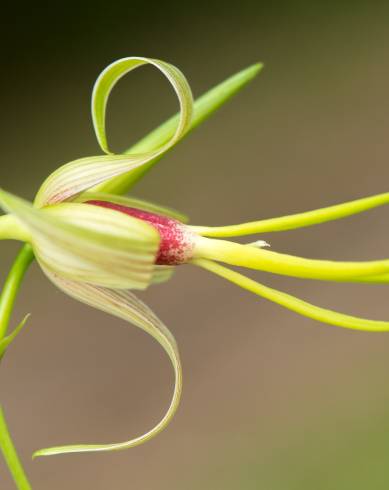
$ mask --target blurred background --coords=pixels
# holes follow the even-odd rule
[[[150,443],[124,452],[59,456],[31,461],[31,453],[38,448],[67,443],[114,442],[138,436],[159,420],[168,404],[172,385],[171,367],[161,348],[143,332],[71,300],[55,289],[34,264],[23,286],[13,318],[14,325],[29,311],[32,317],[0,366],[0,397],[15,441],[35,489],[110,489],[301,490],[387,489],[389,482],[389,334],[370,334],[337,329],[298,316],[191,266],[180,268],[169,283],[152,288],[141,295],[175,334],[181,351],[185,384],[182,404],[172,425]],[[121,1],[103,2],[17,3],[1,21],[1,187],[31,199],[46,175],[64,162],[99,152],[88,113],[93,80],[108,63],[120,57],[135,55],[157,57],[177,65],[187,75],[196,96],[252,62],[263,61],[266,69],[256,80],[174,150],[134,189],[134,194],[187,212],[195,224],[228,224],[313,209],[388,190],[389,121],[388,100],[389,72],[389,3],[377,1],[267,2],[151,2]],[[388,257],[388,209],[378,209],[361,216],[306,229],[263,236],[275,250],[315,258],[352,260]],[[176,111],[176,102],[165,79],[148,67],[127,76],[114,91],[108,114],[109,136],[116,151],[124,149]],[[319,305],[381,320],[389,317],[386,286],[319,283],[255,273],[254,278]],[[20,244],[1,243],[0,278],[5,275]],[[13,484],[1,460],[0,490],[13,490]]]

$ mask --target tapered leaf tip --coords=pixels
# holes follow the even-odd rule
[[[264,63],[260,62],[258,62],[252,65],[251,65],[242,71],[241,70],[240,75],[244,77],[244,78],[251,79],[255,77],[261,72],[264,67]]]
[[[232,94],[238,91],[251,81],[263,70],[264,64],[260,62],[258,62],[247,67],[237,73],[229,78],[224,83],[229,85],[235,88],[231,93]],[[223,84],[220,85],[223,86]]]

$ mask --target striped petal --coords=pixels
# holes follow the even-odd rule
[[[152,226],[140,220],[112,210],[79,203],[65,203],[43,209],[36,209],[27,202],[0,190],[0,203],[2,207],[16,216],[31,233],[31,241],[37,258],[41,265],[69,279],[80,280],[107,287],[144,289],[151,283],[154,272],[154,264],[160,241],[158,233]]]
[[[180,115],[174,133],[163,145],[150,151],[120,155],[111,154],[94,157],[83,158],[69,163],[61,167],[49,176],[40,189],[36,197],[35,205],[39,207],[68,200],[86,190],[108,180],[128,172],[143,165],[161,155],[174,145],[183,136],[190,126],[193,109],[193,101],[190,88],[183,74],[174,66],[159,60],[144,58],[132,57],[118,60],[107,67],[97,79],[92,96],[92,117],[97,139],[104,152],[110,153],[106,137],[105,126],[106,105],[110,94],[114,86],[124,75],[137,68],[146,64],[151,64],[160,70],[166,77],[171,84],[178,98],[180,106]]]
[[[173,365],[175,376],[175,385],[171,403],[163,419],[153,428],[145,434],[125,442],[109,444],[81,444],[49,448],[37,451],[34,456],[45,456],[57,454],[81,452],[106,451],[122,450],[139,445],[151,439],[163,430],[171,420],[175,413],[179,404],[182,388],[182,373],[178,350],[174,338],[170,332],[148,307],[130,292],[109,289],[78,282],[70,281],[53,274],[49,271],[45,270],[50,280],[58,287],[73,298],[135,325],[147,332],[159,342],[168,355]]]

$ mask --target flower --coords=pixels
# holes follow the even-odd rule
[[[140,290],[169,279],[176,266],[191,263],[216,274],[258,295],[266,298],[302,315],[337,326],[373,331],[389,330],[389,323],[353,317],[315,306],[285,293],[272,289],[220,264],[224,263],[289,276],[330,281],[389,283],[389,260],[362,262],[340,262],[307,259],[278,253],[264,248],[268,243],[259,241],[243,244],[230,241],[225,238],[293,229],[345,217],[389,202],[389,193],[383,194],[300,214],[224,227],[193,226],[188,224],[185,216],[171,209],[133,198],[122,196],[138,178],[179,141],[189,131],[256,75],[262,65],[255,65],[234,76],[193,103],[190,87],[182,73],[172,65],[155,59],[132,57],[118,60],[106,68],[96,81],[92,97],[92,116],[97,139],[105,155],[80,159],[61,166],[47,178],[38,191],[33,205],[0,189],[0,204],[7,214],[0,218],[0,238],[15,238],[31,244],[36,258],[47,277],[59,288],[79,301],[123,319],[145,330],[161,344],[172,361],[175,374],[175,386],[172,401],[164,418],[146,434],[126,442],[114,444],[76,445],[50,448],[35,452],[36,456],[73,452],[118,450],[139,445],[159,433],[170,421],[178,407],[182,386],[181,366],[176,343],[171,333],[146,305],[129,290]],[[128,72],[147,63],[152,64],[166,76],[176,92],[180,106],[180,113],[137,145],[128,154],[116,155],[110,152],[105,133],[105,114],[108,97],[116,82]]]

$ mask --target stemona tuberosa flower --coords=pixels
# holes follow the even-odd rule
[[[236,243],[226,238],[254,235],[309,226],[341,218],[389,203],[389,193],[382,194],[318,210],[271,219],[221,227],[195,226],[187,224],[185,216],[171,209],[124,195],[141,176],[191,129],[202,121],[257,74],[262,65],[255,65],[232,77],[193,102],[190,88],[183,74],[174,66],[158,60],[142,58],[124,58],[108,66],[97,79],[92,96],[92,115],[95,132],[104,155],[80,159],[64,165],[50,175],[39,189],[33,204],[1,190],[0,203],[6,214],[0,218],[0,238],[20,239],[30,244],[43,271],[58,288],[78,300],[129,322],[145,330],[161,344],[172,361],[175,373],[175,388],[171,404],[164,418],[146,434],[124,443],[64,446],[37,451],[36,456],[72,452],[117,450],[139,445],[159,433],[170,421],[178,406],[182,387],[181,365],[175,340],[163,323],[129,290],[144,290],[153,284],[168,281],[177,266],[192,264],[223,277],[239,286],[302,315],[330,324],[347,328],[374,331],[389,331],[389,322],[358,318],[315,306],[288,294],[265,286],[227,267],[222,263],[271,273],[315,280],[372,283],[389,283],[389,259],[363,262],[340,262],[302,258],[271,251],[263,240],[250,241],[246,244]],[[180,112],[125,154],[115,155],[110,152],[105,133],[105,114],[108,97],[116,82],[129,71],[146,64],[152,64],[164,74],[177,94],[180,106]]]

